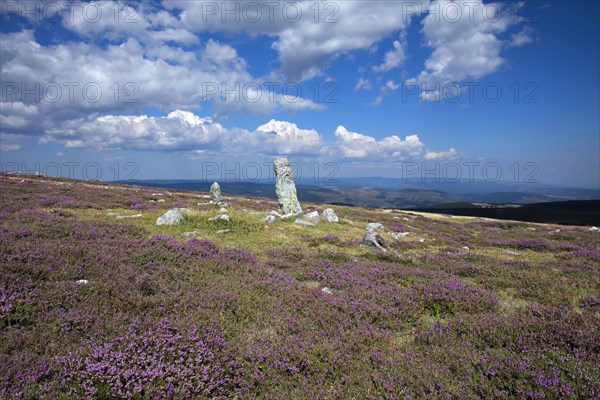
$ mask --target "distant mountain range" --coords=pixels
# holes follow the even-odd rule
[[[338,178],[337,183],[325,185],[307,184],[310,180],[300,180],[297,184],[298,197],[302,201],[333,204],[341,204],[372,208],[388,208],[409,209],[440,206],[451,203],[465,203],[526,204],[578,200],[591,200],[600,199],[600,191],[591,189],[539,187],[535,185],[518,185],[507,183],[472,182],[444,183],[411,181],[389,178]],[[276,198],[274,184],[270,182],[219,182],[224,193],[259,196],[271,198]],[[119,182],[128,184],[186,190],[208,191],[213,181],[169,180],[138,180]]]
[[[455,191],[445,191],[437,189],[401,186],[395,189],[376,187],[362,187],[358,184],[365,183],[364,178],[355,180],[340,180],[336,186],[328,185],[308,185],[301,182],[297,185],[298,196],[301,201],[337,205],[354,206],[368,208],[391,208],[430,212],[454,215],[473,216],[535,222],[591,226],[600,224],[600,194],[597,190],[572,188],[530,187],[524,188],[509,184],[492,185],[465,183],[448,186]],[[223,194],[265,197],[276,199],[274,183],[220,182]],[[181,180],[145,180],[119,182],[134,185],[208,192],[213,182]],[[383,178],[373,178],[372,185],[389,186],[399,183]],[[476,189],[469,193],[456,192],[460,189]],[[493,188],[506,190],[493,192]],[[415,184],[404,183],[405,185],[419,186]]]

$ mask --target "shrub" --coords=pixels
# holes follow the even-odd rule
[[[151,399],[159,398],[230,397],[235,394],[240,394],[247,390],[248,385],[242,371],[241,364],[228,355],[225,341],[214,329],[202,330],[192,327],[185,333],[179,333],[170,320],[165,318],[156,326],[146,321],[137,323],[124,334],[109,342],[91,342],[80,351],[68,355],[62,358],[62,381],[69,389],[69,395],[100,398]]]

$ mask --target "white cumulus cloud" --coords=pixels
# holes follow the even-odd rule
[[[376,72],[387,72],[402,65],[406,57],[405,50],[406,43],[403,39],[403,41],[395,40],[393,44],[394,49],[390,51],[385,54],[383,63],[377,66],[374,66],[373,69]]]
[[[190,112],[178,110],[170,113],[165,117],[150,117],[146,115],[137,115],[123,116],[107,115],[88,120],[79,120],[67,121],[60,126],[47,132],[41,139],[41,143],[56,142],[64,144],[68,148],[90,148],[104,150],[156,150],[183,151],[195,149],[217,149],[221,146],[223,138],[230,133],[218,123],[213,122],[211,118],[201,118]]]
[[[363,77],[359,78],[354,88],[355,91],[364,90],[371,90],[372,88],[371,82],[370,82],[368,78],[361,78]]]
[[[355,159],[362,159],[366,158],[373,159],[401,159],[419,156],[422,152],[424,145],[417,135],[406,136],[404,140],[395,135],[386,137],[379,141],[373,137],[355,132],[350,131],[343,126],[338,126],[335,132],[336,141],[335,145],[339,150],[339,155],[344,158]]]
[[[263,35],[275,38],[271,46],[279,53],[280,70],[288,80],[295,81],[309,79],[319,75],[335,59],[345,53],[360,49],[367,50],[380,41],[394,32],[404,30],[409,24],[413,16],[426,9],[427,0],[401,0],[397,1],[377,0],[362,0],[331,2],[300,1],[254,2],[249,6],[244,2],[230,0],[217,2],[176,0],[166,0],[162,3],[169,9],[181,9],[180,18],[186,28],[194,32],[217,32],[229,34]]]
[[[491,3],[485,4],[480,0],[468,2],[455,2],[447,0],[437,0],[430,3],[428,15],[422,21],[425,44],[434,50],[425,63],[425,69],[415,78],[408,82],[420,84],[423,100],[435,99],[439,98],[441,87],[450,82],[459,82],[468,79],[479,79],[498,70],[506,61],[500,54],[506,43],[499,36],[519,21],[508,13],[508,7],[500,3]],[[522,45],[526,44],[526,33],[512,39]]]
[[[457,158],[460,156],[459,152],[455,149],[453,148],[448,149],[450,150],[437,152],[431,151],[427,151],[424,156],[424,159],[427,160],[437,161],[444,160],[452,160]]]

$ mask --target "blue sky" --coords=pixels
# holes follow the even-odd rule
[[[243,180],[257,162],[266,176],[269,162],[281,154],[305,169],[303,175],[331,173],[333,166],[338,176],[419,177],[425,172],[445,180],[457,177],[509,181],[526,184],[600,187],[599,54],[600,5],[597,1],[505,2],[392,1],[252,2],[229,1],[93,2],[76,4],[66,1],[2,1],[2,67],[0,152],[3,171],[32,170],[108,180],[119,178],[203,179],[203,173],[217,165],[220,172]]]

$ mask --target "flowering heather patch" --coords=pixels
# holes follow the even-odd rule
[[[583,258],[587,258],[591,260],[600,261],[600,250],[576,250],[578,251],[566,252],[568,253],[563,253],[556,255],[556,257],[566,259],[577,258],[581,257]]]
[[[391,231],[403,233],[404,231],[404,225],[401,223],[395,223],[388,226],[388,227]]]
[[[83,349],[62,358],[60,376],[63,384],[70,387],[69,396],[96,398],[189,398],[201,396],[208,398],[225,397],[246,392],[248,384],[244,379],[241,363],[228,356],[225,341],[214,329],[203,330],[192,327],[186,332],[179,332],[166,317],[156,327],[151,324],[137,323],[124,334],[109,342],[90,343]]]
[[[498,304],[498,300],[492,292],[476,287],[454,279],[446,281],[436,281],[420,285],[413,290],[419,294],[423,300],[423,306],[432,316],[438,316],[448,314],[454,314],[458,312],[465,312],[472,313],[493,311]]]
[[[38,203],[39,206],[44,207],[48,207],[53,206],[51,207],[68,208],[76,208],[79,206],[77,202],[73,197],[67,196],[58,196],[44,195]]]
[[[148,208],[147,205],[138,203],[135,203],[130,206],[130,209],[135,210],[143,210]]]
[[[392,399],[413,398],[597,398],[600,392],[599,345],[600,236],[581,229],[527,224],[438,217],[337,206],[336,211],[344,218],[338,223],[300,229],[284,219],[268,226],[248,210],[269,211],[273,203],[231,197],[232,221],[208,222],[216,211],[214,205],[198,206],[198,193],[33,177],[24,183],[0,174],[0,399],[133,398],[137,399],[180,398]],[[390,241],[386,254],[360,245],[365,224],[374,220],[388,227],[404,225],[410,236]],[[194,208],[178,226],[155,226],[157,218],[180,201]],[[144,208],[144,218],[116,221],[108,212],[124,213],[159,197],[166,201],[152,203],[157,210]],[[188,239],[182,233],[196,230],[198,238]]]
[[[596,310],[596,311],[600,312],[600,298],[595,296],[586,296],[588,297],[584,297],[581,301],[581,305],[583,308]]]

